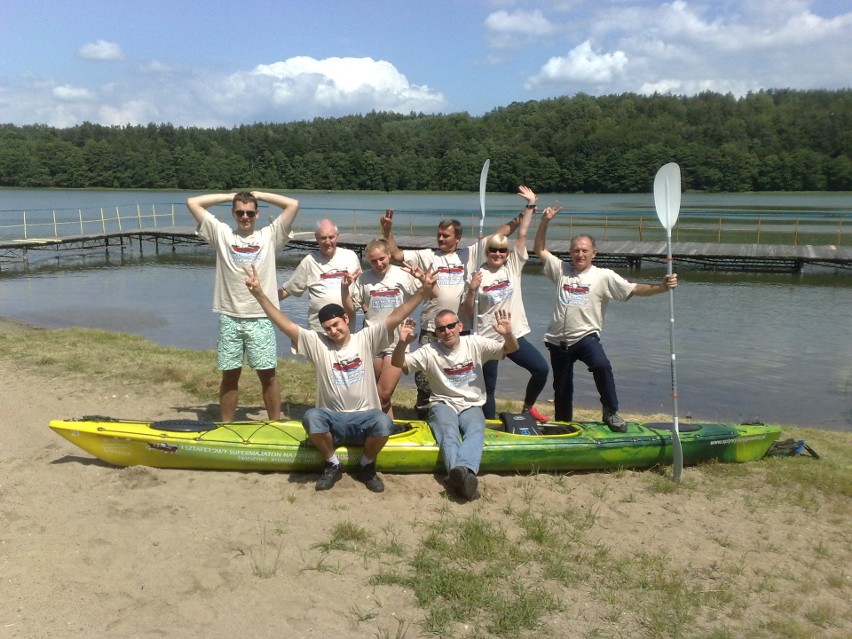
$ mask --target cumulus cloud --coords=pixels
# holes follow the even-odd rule
[[[93,95],[89,89],[82,87],[75,87],[68,85],[61,85],[53,88],[52,90],[52,94],[57,100],[72,102],[92,99]]]
[[[124,58],[124,54],[121,48],[118,44],[100,39],[82,46],[78,52],[79,56],[84,59],[100,61],[109,61],[120,60]]]
[[[260,100],[255,105],[266,109],[268,113],[290,113],[305,117],[313,115],[336,115],[373,110],[381,110],[407,113],[411,111],[435,112],[447,106],[443,95],[427,86],[413,84],[389,62],[370,58],[346,58],[332,57],[320,60],[304,56],[299,56],[282,61],[258,66],[248,73],[233,74],[226,79],[221,100],[229,100],[231,95],[248,91]]]
[[[412,83],[390,62],[368,58],[325,58],[296,57],[225,75],[216,70],[170,67],[153,60],[112,81],[86,88],[41,78],[29,78],[13,90],[16,97],[9,115],[13,122],[38,122],[60,127],[70,126],[87,120],[109,125],[145,124],[152,122],[169,122],[177,125],[207,127],[227,126],[255,122],[287,122],[318,117],[335,117],[374,110],[404,113],[415,112],[434,113],[446,110],[447,102],[442,93],[427,86]]]
[[[113,126],[122,126],[130,124],[145,124],[151,122],[157,122],[161,121],[158,109],[148,101],[142,100],[129,100],[117,106],[104,105],[99,108],[98,113],[98,121],[103,124]]]
[[[497,48],[516,46],[533,38],[548,35],[555,31],[555,27],[544,15],[540,8],[532,11],[519,10],[513,11],[500,10],[490,14],[485,21],[485,25],[490,37],[490,45]]]
[[[628,62],[628,56],[621,50],[610,53],[600,53],[593,50],[591,42],[587,40],[569,52],[566,56],[558,57],[552,57],[541,69],[539,73],[528,80],[526,88],[536,88],[549,85],[575,82],[593,84],[608,84],[615,78],[622,75]]]
[[[660,3],[601,3],[594,6],[575,4],[566,7],[557,34],[570,42],[584,42],[566,54],[549,58],[525,84],[525,88],[538,90],[556,86],[563,92],[575,90],[612,92],[635,91],[643,93],[664,92],[691,94],[707,90],[738,95],[763,88],[837,88],[848,86],[848,78],[852,76],[852,12],[829,8],[816,12],[817,3],[807,0],[733,0],[722,3],[674,0]]]

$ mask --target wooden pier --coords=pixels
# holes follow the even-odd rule
[[[790,245],[677,242],[673,244],[673,256],[677,269],[768,272],[801,272],[807,265],[852,270],[852,247],[832,245]],[[0,269],[8,261],[26,262],[31,251],[78,251],[98,249],[123,251],[137,249],[141,255],[148,249],[158,254],[161,250],[175,251],[180,247],[206,244],[195,233],[194,227],[164,227],[156,229],[144,229],[52,238],[17,240],[0,240]],[[664,241],[603,240],[597,242],[597,264],[638,270],[644,265],[665,265],[667,247]],[[341,232],[339,245],[354,250],[362,255],[366,244],[377,235]],[[313,232],[296,232],[284,251],[306,252],[317,248]],[[401,249],[434,248],[435,236],[394,235]],[[549,252],[568,260],[569,241],[548,241]]]

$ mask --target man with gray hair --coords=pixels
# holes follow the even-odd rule
[[[357,255],[353,250],[337,247],[339,235],[337,227],[333,221],[326,218],[317,223],[315,233],[318,248],[303,258],[288,281],[278,289],[278,300],[283,300],[290,296],[300,297],[307,291],[309,296],[308,319],[308,329],[316,331],[323,331],[318,316],[319,309],[328,304],[342,304],[341,293],[341,280],[353,273],[357,276],[360,271],[360,263]]]

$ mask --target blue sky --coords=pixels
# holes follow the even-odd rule
[[[86,121],[110,125],[161,123],[208,127],[333,117],[370,111],[479,114],[519,101],[585,93],[599,95],[627,92],[690,95],[707,90],[738,95],[763,88],[849,88],[852,84],[852,4],[847,0],[564,0],[241,0],[86,0],[3,0],[0,4],[0,123],[72,126]]]

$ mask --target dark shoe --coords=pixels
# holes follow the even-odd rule
[[[374,461],[366,465],[359,465],[357,472],[357,478],[366,485],[369,490],[373,492],[379,493],[383,492],[385,487],[383,482],[376,472]]]
[[[448,476],[448,485],[457,492],[463,483],[468,471],[467,467],[458,466],[450,469]]]
[[[619,415],[617,411],[604,410],[603,417],[603,422],[608,425],[611,431],[621,433],[627,433],[627,425],[624,419]]]
[[[459,466],[451,469],[449,473],[448,483],[459,496],[463,497],[469,501],[474,499],[477,495],[478,481],[475,473],[469,468],[463,466]]]
[[[341,479],[343,474],[341,465],[326,461],[325,464],[323,473],[316,483],[315,488],[318,491],[330,490],[335,484],[335,483]]]

